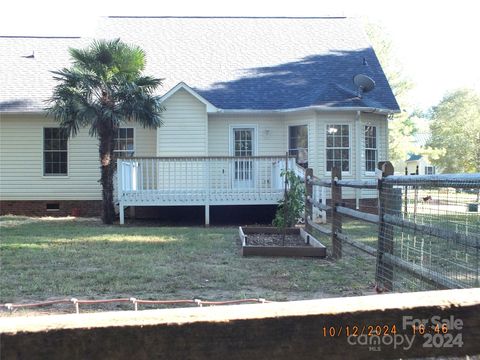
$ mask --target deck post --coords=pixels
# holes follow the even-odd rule
[[[312,233],[312,227],[309,223],[309,220],[314,221],[313,210],[313,185],[308,181],[313,179],[313,168],[307,168],[305,172],[305,201],[305,228],[307,232]]]
[[[210,224],[210,205],[206,204],[205,207],[205,226],[209,226]]]
[[[119,216],[120,224],[123,225],[124,223],[124,207],[123,203],[120,202],[119,205]]]

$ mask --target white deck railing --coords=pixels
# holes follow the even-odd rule
[[[281,198],[283,194],[283,178],[279,175],[285,167],[285,157],[264,156],[254,157],[167,157],[119,159],[117,165],[118,174],[117,181],[118,203],[123,206],[188,205],[209,205],[276,204]],[[288,165],[289,169],[296,169],[294,158],[288,158]]]

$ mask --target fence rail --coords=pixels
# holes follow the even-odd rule
[[[448,174],[419,176],[415,175],[393,176],[393,166],[388,162],[380,162],[378,168],[382,175],[376,180],[343,180],[339,169],[333,168],[331,180],[320,179],[314,176],[312,169],[307,169],[305,180],[306,185],[305,212],[307,231],[316,230],[322,234],[331,236],[333,257],[341,258],[343,243],[376,258],[375,282],[380,289],[389,291],[461,288],[480,286],[480,216],[478,212],[480,185],[480,174]],[[349,188],[372,191],[377,202],[376,213],[367,212],[361,209],[347,206],[342,194],[342,188]],[[353,221],[354,225],[368,223],[378,226],[368,235],[360,234],[368,238],[376,237],[376,248],[371,245],[372,241],[366,242],[350,225]],[[331,229],[327,229],[317,223],[312,216],[315,208],[329,213]],[[320,187],[328,187],[331,195],[329,201],[319,201],[311,195]]]
[[[30,303],[10,303],[0,304],[0,309],[4,308],[9,311],[13,311],[16,309],[26,308],[45,307],[63,304],[73,304],[76,313],[80,314],[80,305],[95,305],[117,303],[131,303],[135,311],[138,311],[138,305],[183,305],[192,304],[200,307],[205,306],[230,305],[234,304],[257,303],[268,303],[272,302],[262,298],[254,299],[253,298],[245,299],[225,300],[215,301],[196,299],[183,299],[161,300],[144,300],[133,297],[127,298],[97,299],[89,299],[83,300],[73,297],[68,299],[62,299],[47,301],[41,301]]]

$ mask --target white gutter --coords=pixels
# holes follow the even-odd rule
[[[307,111],[312,110],[320,112],[337,112],[358,111],[368,113],[376,113],[386,115],[402,112],[399,110],[394,110],[377,108],[369,107],[342,107],[314,106],[308,106],[306,107],[293,108],[287,109],[269,110],[247,109],[220,109],[215,113],[224,114],[240,114],[244,113],[246,114],[251,113],[270,114],[287,113],[301,111]]]

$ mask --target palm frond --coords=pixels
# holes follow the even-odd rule
[[[89,127],[89,134],[97,136],[100,128],[114,128],[129,120],[138,121],[143,127],[156,127],[161,125],[161,113],[163,109],[157,96],[153,95],[155,90],[161,85],[162,79],[140,75],[145,66],[145,53],[141,48],[123,43],[118,39],[112,40],[95,40],[87,49],[69,49],[73,62],[73,66],[52,72],[54,78],[57,82],[51,97],[47,102],[46,112],[55,118],[70,136],[75,136],[82,127]]]

